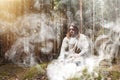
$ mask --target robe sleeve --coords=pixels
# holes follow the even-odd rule
[[[87,37],[88,36],[82,35],[80,35],[80,40],[79,38],[78,46],[81,50],[82,51],[78,54],[81,56],[85,57],[90,56],[91,52],[90,51],[90,43]]]
[[[61,48],[59,57],[57,58],[60,59],[64,59],[65,57],[65,53],[66,55],[69,50],[68,42],[68,38],[66,36],[63,40]]]

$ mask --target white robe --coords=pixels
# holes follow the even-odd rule
[[[83,57],[87,57],[91,55],[91,45],[90,41],[87,36],[83,35],[85,34],[80,34],[80,37],[79,38],[75,37],[73,38],[69,38],[65,37],[63,40],[61,50],[60,55],[58,59],[64,60],[65,58],[65,56],[71,56],[78,57],[82,56]],[[81,50],[79,53],[76,53],[75,50],[76,47]],[[68,48],[68,51],[66,51],[66,48]]]
[[[49,80],[67,80],[69,78],[76,76],[77,73],[80,77],[80,74],[79,74],[83,69],[85,65],[84,64],[84,57],[88,57],[90,54],[89,50],[90,48],[89,49],[90,43],[88,42],[90,42],[86,36],[82,34],[81,33],[79,38],[76,37],[67,39],[69,38],[66,37],[64,38],[62,43],[60,55],[59,55],[58,59],[53,61],[48,65],[47,69],[47,73]],[[80,49],[81,51],[78,53],[75,52],[75,49],[76,47]]]

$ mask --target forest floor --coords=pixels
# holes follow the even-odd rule
[[[2,65],[0,67],[0,80],[48,80],[47,77],[46,73],[46,69],[48,64],[43,64],[39,65],[36,67],[26,68],[20,67],[14,64],[10,63]],[[120,80],[120,65],[115,65],[113,66],[109,69],[109,74],[106,75],[106,77],[107,79],[105,80]],[[75,80],[77,79],[73,79],[71,80]],[[100,80],[98,79],[97,79],[95,80]]]
[[[39,70],[35,67],[28,68],[24,68],[11,63],[9,63],[7,64],[1,65],[0,68],[0,80],[48,80],[46,74],[46,65],[43,64],[43,65],[37,67],[41,69]],[[45,68],[40,68],[43,67]]]

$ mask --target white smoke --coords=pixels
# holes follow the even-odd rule
[[[34,4],[33,7],[37,10],[39,11],[40,10],[44,8],[43,6],[46,5],[46,7],[49,6],[51,6],[51,1],[49,0],[34,0]],[[49,9],[50,9],[50,8],[49,7]]]
[[[90,55],[92,54],[90,49],[92,48],[90,46],[92,45],[89,40],[85,35],[81,34],[80,37],[79,41],[78,42],[78,48],[79,46],[82,50],[81,51],[81,56],[77,57],[74,57],[74,53],[73,56],[68,58],[62,59],[61,58],[63,57],[60,57],[56,60],[49,64],[47,68],[47,74],[49,79],[52,80],[66,80],[71,78],[78,77],[82,76],[82,73],[84,69],[87,69],[88,71],[88,73],[92,73],[96,66],[97,67],[99,64],[98,65],[99,59],[96,58]],[[68,52],[68,56],[69,55],[73,53]],[[63,54],[65,53],[60,53]]]
[[[11,33],[12,31],[15,35],[16,33],[17,38],[13,45],[11,46],[10,50],[8,50],[5,54],[6,58],[7,58],[13,62],[17,64],[19,64],[27,66],[32,66],[37,64],[36,60],[36,55],[35,51],[36,53],[36,49],[38,53],[43,54],[51,54],[52,56],[52,51],[54,47],[54,41],[57,41],[58,46],[60,43],[58,39],[56,39],[61,37],[61,30],[63,22],[63,19],[58,16],[60,15],[58,15],[56,16],[55,12],[53,16],[59,17],[59,18],[55,18],[53,22],[51,19],[51,18],[52,17],[47,14],[42,13],[40,14],[31,14],[25,15],[17,20],[14,24],[14,25],[11,29],[10,27]],[[40,59],[39,55],[37,55],[38,58]],[[56,26],[55,22],[56,23],[58,24]],[[57,20],[59,22],[56,22]]]
[[[94,46],[97,51],[98,55],[96,56],[94,56],[94,55],[87,58],[79,57],[80,61],[79,64],[75,62],[76,58],[72,59],[73,61],[74,62],[70,62],[68,58],[68,60],[59,61],[59,59],[54,61],[48,65],[47,70],[47,74],[49,79],[52,80],[66,80],[72,78],[77,77],[81,79],[86,79],[86,77],[83,72],[86,68],[87,69],[87,73],[89,74],[93,74],[95,75],[91,75],[91,79],[95,79],[94,78],[99,76],[99,70],[101,66],[103,66],[105,65],[101,62],[107,61],[107,65],[112,66],[112,60],[115,58],[119,57],[120,54],[119,53],[120,34],[120,30],[119,23],[115,24],[117,23],[111,23],[104,25],[106,27],[103,27],[109,30],[109,34],[105,34],[101,35],[98,36],[95,41]],[[84,43],[80,45],[85,45],[85,43]],[[83,76],[82,78],[80,77]],[[98,70],[95,70],[96,69]]]
[[[104,29],[108,29],[108,33],[107,34],[99,35],[96,39],[95,43],[95,47],[98,53],[101,60],[101,61],[104,60],[108,60],[110,62],[110,66],[112,66],[112,60],[117,58],[120,57],[119,49],[120,43],[120,29],[119,24],[120,20],[118,19],[117,18],[116,22],[110,22],[103,25]]]
[[[64,61],[63,62],[55,61],[54,61],[48,65],[47,72],[47,73],[49,80],[67,80],[71,78],[78,78],[83,79],[86,77],[83,75],[84,73],[85,68],[87,70],[87,74],[93,74],[93,73],[96,75],[92,76],[94,75],[90,76],[94,78],[97,77],[98,77],[98,72],[95,71],[96,67],[97,69],[99,65],[99,61],[100,62],[98,57],[91,57],[84,59],[81,57],[79,57],[81,61],[80,62],[78,66],[75,62],[71,63],[71,62],[68,63]],[[84,76],[84,78],[79,78],[82,76]],[[99,70],[98,68],[97,70]]]

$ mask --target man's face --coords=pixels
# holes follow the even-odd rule
[[[74,36],[75,34],[75,28],[71,26],[70,25],[69,31],[71,36]]]

